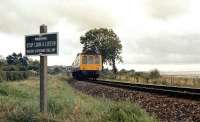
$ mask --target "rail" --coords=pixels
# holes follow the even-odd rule
[[[103,85],[119,88],[127,89],[130,90],[146,92],[153,93],[157,94],[164,95],[172,97],[188,99],[197,100],[199,101],[200,99],[200,89],[198,88],[180,87],[171,86],[157,85],[153,85],[139,84],[135,84],[119,82],[113,81],[99,80],[93,81],[95,80],[85,80],[86,82],[90,82]]]

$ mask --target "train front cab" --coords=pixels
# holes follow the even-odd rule
[[[80,70],[82,75],[87,78],[91,78],[95,79],[99,77],[99,73],[102,69],[101,59],[101,55],[84,55],[84,54],[80,56]]]

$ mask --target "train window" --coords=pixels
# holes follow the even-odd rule
[[[87,64],[87,56],[82,56],[82,64]]]
[[[89,55],[88,57],[87,55],[87,64],[93,64],[93,56]]]
[[[95,58],[95,64],[100,64],[100,59],[99,55],[96,55]]]

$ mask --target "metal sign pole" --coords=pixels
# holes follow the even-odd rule
[[[41,54],[40,59],[40,112],[46,113],[47,111],[47,56],[42,56]],[[47,26],[45,25],[41,25],[40,28],[40,33],[47,33]]]

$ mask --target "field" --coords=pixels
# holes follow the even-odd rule
[[[136,105],[127,101],[121,102],[112,101],[105,98],[95,98],[74,90],[66,81],[71,79],[66,77],[58,76],[49,76],[48,85],[48,114],[43,114],[39,113],[39,79],[35,77],[32,77],[27,80],[22,81],[8,82],[4,82],[0,83],[0,121],[4,122],[8,121],[9,122],[47,122],[45,121],[54,122],[95,122],[93,121],[100,122],[117,122],[115,121],[126,122],[130,121],[137,122],[150,122],[159,121],[155,117],[151,117],[144,111]]]
[[[114,76],[113,74],[108,74],[110,75],[104,75],[100,78],[102,79],[109,80],[113,80],[122,82],[135,83],[152,84],[162,85],[175,86],[189,87],[200,88],[200,77],[184,76],[168,75],[162,75],[158,78],[152,79],[148,79],[142,76],[138,76],[126,74],[118,74]]]

